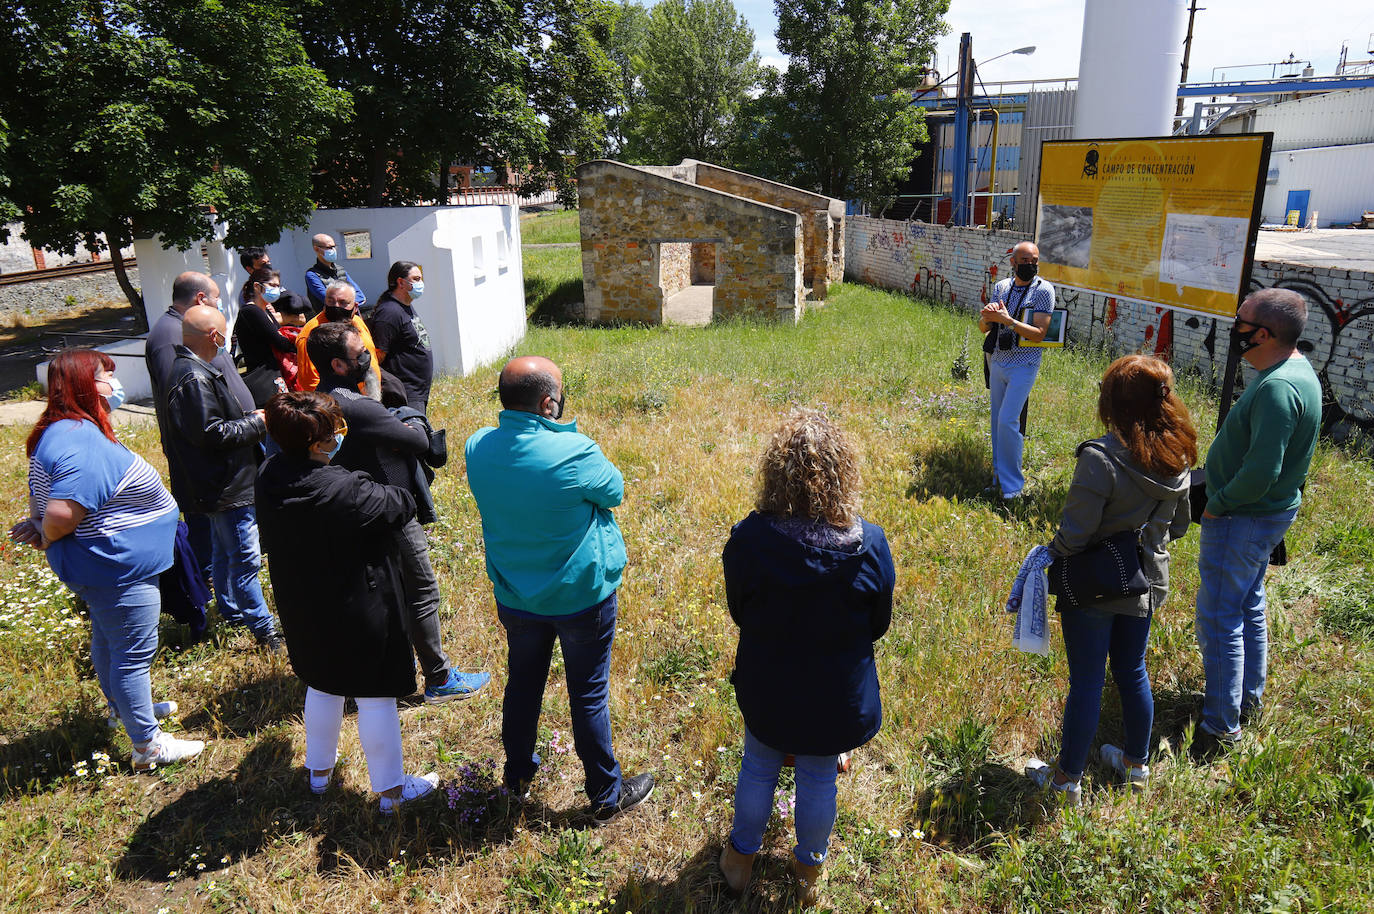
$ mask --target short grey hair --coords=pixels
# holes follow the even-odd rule
[[[1246,301],[1252,305],[1254,322],[1267,328],[1281,344],[1295,346],[1304,329],[1307,315],[1307,305],[1304,299],[1298,292],[1288,289],[1269,288],[1260,290],[1247,297]]]
[[[325,290],[325,299],[328,300],[331,293],[342,291],[348,291],[356,294],[353,285],[345,280],[335,279],[328,283]]]

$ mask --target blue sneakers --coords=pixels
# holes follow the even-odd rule
[[[462,700],[472,697],[489,683],[491,677],[488,672],[465,674],[451,668],[448,680],[440,686],[425,687],[424,701],[429,704],[440,704],[455,700]]]

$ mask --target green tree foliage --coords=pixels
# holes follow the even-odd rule
[[[229,224],[228,243],[238,245],[275,240],[283,228],[304,223],[311,209],[310,180],[317,138],[349,108],[347,95],[327,87],[323,75],[311,66],[281,7],[270,0],[0,0],[0,86],[0,114],[10,125],[8,171],[11,198],[23,211],[24,235],[32,244],[68,252],[81,243],[97,250],[99,232],[112,250],[122,288],[136,308],[140,300],[123,271],[118,251],[137,237],[159,235],[169,244],[186,247],[205,238],[210,209]]]
[[[9,233],[8,224],[18,219],[20,212],[18,208],[11,199],[12,193],[7,175],[8,126],[4,120],[0,117],[0,242],[8,240]]]
[[[638,81],[634,67],[634,58],[643,46],[649,28],[649,11],[633,0],[623,0],[616,12],[605,46],[606,52],[618,74],[619,94],[607,116],[607,154],[619,158],[627,158],[630,144],[631,106],[639,96]]]
[[[662,0],[650,10],[641,36],[632,48],[630,58],[633,88],[628,115],[626,156],[633,162],[674,162],[687,157],[734,165],[739,135],[739,112],[759,83],[759,57],[754,51],[754,33],[729,0]]]
[[[301,7],[296,22],[312,60],[327,73],[331,85],[351,92],[355,116],[332,130],[324,140],[314,190],[322,206],[406,204],[445,196],[448,163],[456,161],[531,172],[556,184],[565,196],[572,197],[571,175],[574,162],[600,154],[605,132],[605,114],[617,97],[616,70],[601,46],[608,38],[617,8],[602,0],[386,0],[357,3],[312,0]]]
[[[778,49],[789,57],[788,67],[750,109],[752,165],[770,175],[838,198],[880,201],[908,170],[917,146],[928,138],[921,112],[911,105],[911,93],[933,51],[936,39],[947,30],[942,18],[948,9],[949,0],[776,0]]]

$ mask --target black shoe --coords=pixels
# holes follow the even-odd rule
[[[651,796],[654,788],[654,775],[646,772],[623,779],[620,795],[618,802],[601,806],[593,811],[593,821],[596,826],[603,826],[612,822],[622,814],[641,804]]]
[[[286,644],[279,632],[274,631],[270,634],[257,639],[257,643],[260,648],[264,649],[273,654],[282,654],[286,649]]]

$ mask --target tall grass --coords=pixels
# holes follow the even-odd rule
[[[1149,662],[1158,701],[1156,779],[1144,798],[1134,798],[1101,769],[1089,769],[1082,812],[1060,810],[1018,777],[1027,755],[1054,756],[1067,672],[1061,647],[1045,659],[1013,652],[1002,602],[1021,557],[1053,533],[1079,441],[1099,433],[1091,416],[1102,357],[1069,352],[1047,354],[1030,413],[1028,505],[1011,518],[973,497],[989,477],[985,397],[976,363],[968,381],[950,376],[972,317],[871,289],[847,285],[796,327],[744,321],[691,328],[532,328],[517,352],[546,354],[564,366],[568,412],[625,473],[627,500],[616,512],[630,550],[610,684],[615,746],[626,771],[656,770],[660,786],[647,806],[608,829],[589,833],[558,660],[541,721],[542,770],[528,804],[494,801],[477,823],[439,802],[380,821],[351,723],[346,723],[336,789],[318,801],[305,788],[300,686],[285,663],[254,652],[246,635],[165,651],[154,669],[155,694],[181,702],[180,727],[212,741],[200,760],[144,778],[127,773],[128,741],[105,728],[76,609],[43,574],[37,554],[4,546],[0,598],[0,895],[9,911],[46,909],[540,911],[733,911],[714,866],[729,825],[742,730],[728,679],[737,635],[725,609],[718,554],[731,525],[749,511],[759,450],[782,415],[798,404],[828,410],[864,453],[865,516],[886,528],[899,572],[893,628],[878,646],[885,726],[842,779],[824,903],[835,911],[1110,911],[1369,910],[1374,908],[1374,651],[1345,608],[1333,620],[1331,594],[1367,606],[1374,524],[1374,470],[1322,446],[1289,544],[1293,562],[1271,579],[1271,675],[1264,718],[1239,753],[1198,764],[1183,751],[1202,680],[1190,610],[1197,585],[1195,532],[1173,547],[1173,596],[1156,619]],[[499,752],[504,642],[484,572],[479,519],[458,459],[437,480],[432,557],[443,587],[445,645],[461,669],[492,669],[493,688],[468,703],[402,711],[407,767],[452,777]],[[455,442],[495,419],[494,368],[436,383],[432,412]],[[789,910],[784,861],[792,824],[785,785],[757,867],[752,911]],[[24,494],[23,429],[1,429],[0,502],[19,518]],[[126,431],[129,446],[162,465],[155,428]],[[301,543],[299,559],[329,573],[327,543]],[[1111,693],[1104,703],[1102,738],[1120,738],[1120,711]],[[1216,405],[1184,387],[1202,429],[1213,425]],[[825,670],[798,670],[799,693],[828,687]],[[93,775],[92,752],[112,756],[116,772]]]

